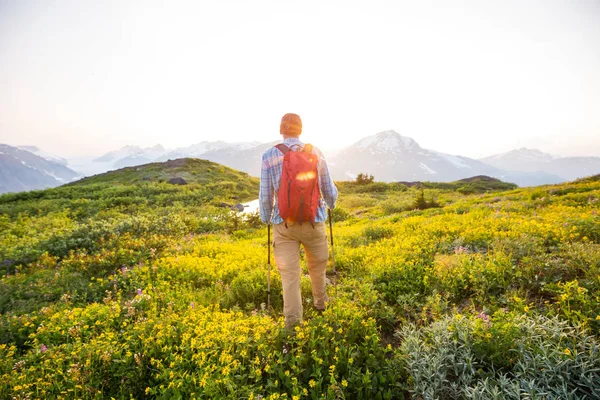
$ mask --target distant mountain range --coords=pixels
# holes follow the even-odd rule
[[[387,181],[438,181],[442,182],[453,181],[475,175],[482,175],[495,176],[500,175],[502,171],[476,160],[460,156],[455,156],[422,148],[417,142],[408,137],[402,136],[394,131],[386,131],[364,138],[339,152],[330,162],[333,177],[337,180],[343,180],[354,179],[358,173],[370,173],[378,180]]]
[[[558,183],[600,173],[600,157],[555,157],[537,150],[524,148],[480,159],[448,154],[424,148],[411,138],[390,130],[366,137],[328,157],[331,174],[336,181],[354,179],[359,172],[371,174],[379,181],[427,181],[450,182],[478,175],[484,175],[525,186]],[[219,163],[255,176],[260,176],[260,162],[263,152],[277,143],[244,142],[230,143],[223,141],[204,141],[193,145],[170,150],[158,145],[151,147],[127,146],[95,158],[70,159],[67,164],[63,158],[43,153],[38,148],[24,147],[55,164],[67,165],[84,176],[88,176],[126,167],[183,158],[199,158]]]
[[[31,151],[21,148],[0,144],[0,193],[27,191],[35,189],[41,189],[53,187],[72,181],[80,177],[79,174],[67,167],[62,162],[67,160],[58,159],[54,156],[44,153],[48,159],[35,154],[32,151],[41,152],[40,150],[34,147],[28,147]]]
[[[140,165],[152,162],[159,162],[183,158],[197,158],[204,159],[222,164],[232,168],[237,169],[255,176],[260,175],[260,159],[264,151],[279,142],[266,143],[254,142],[244,142],[230,143],[222,141],[204,141],[193,145],[174,149],[166,149],[160,145],[144,148],[137,146],[126,146],[118,150],[109,152],[99,157],[78,157],[69,160],[69,166],[84,176],[89,176],[126,167]]]
[[[385,181],[453,181],[477,175],[491,176],[523,186],[557,183],[595,174],[600,172],[600,157],[571,157],[557,158],[537,150],[521,149],[477,160],[459,155],[453,155],[423,148],[413,139],[390,130],[366,137],[353,144],[338,151],[328,159],[332,175],[337,180],[354,179],[359,172],[373,174],[376,180]],[[263,151],[279,142],[264,143],[248,142],[229,143],[222,141],[205,141],[193,145],[172,150],[166,150],[160,145],[146,149],[135,146],[128,146],[116,151],[108,153],[94,160],[100,172],[107,171],[107,165],[98,163],[110,161],[110,170],[150,162],[189,157],[207,159],[248,173],[254,176],[260,176],[260,161]]]
[[[600,173],[600,157],[555,157],[537,150],[522,148],[517,150],[480,159],[484,163],[506,171],[517,172],[525,172],[533,174],[540,174],[545,173],[551,176],[557,176],[566,181],[574,180],[581,177],[594,175]],[[557,183],[555,182],[544,182],[547,183]]]
[[[515,183],[521,186],[531,186],[562,182],[576,178],[569,175],[564,176],[541,169],[537,169],[533,172],[529,170],[508,169],[496,163],[488,163],[485,159],[477,160],[462,156],[443,153],[423,148],[411,138],[401,135],[394,131],[386,131],[364,138],[340,151],[331,159],[333,179],[342,180],[353,179],[359,172],[372,174],[376,180],[389,181],[425,181],[450,182],[478,175],[484,175],[498,178],[504,181]],[[598,167],[596,171],[600,171],[600,157],[598,157]],[[592,175],[585,170],[581,176]],[[523,156],[523,164],[527,164],[527,158]],[[500,159],[504,155],[497,155]]]

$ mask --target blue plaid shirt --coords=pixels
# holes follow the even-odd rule
[[[262,155],[262,159],[259,200],[260,215],[263,223],[267,224],[271,223],[278,224],[283,222],[277,204],[277,193],[280,183],[284,156],[278,148],[272,147]],[[315,222],[324,222],[327,218],[327,213],[326,206],[333,210],[338,194],[337,189],[330,176],[326,161],[320,150],[314,147],[312,153],[318,155],[319,159],[318,168],[320,196]],[[297,151],[302,149],[304,145],[298,138],[287,138],[282,143],[293,151]]]

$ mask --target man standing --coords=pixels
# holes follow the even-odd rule
[[[304,246],[309,274],[311,280],[314,306],[318,311],[323,311],[328,300],[326,289],[326,267],[328,259],[328,247],[325,223],[327,216],[326,206],[333,210],[338,194],[337,189],[330,176],[326,161],[319,149],[303,143],[299,138],[302,131],[302,122],[297,114],[285,114],[281,120],[280,133],[283,137],[283,143],[266,151],[262,157],[262,161],[259,199],[261,221],[266,224],[272,223],[274,227],[273,247],[276,264],[281,276],[283,289],[285,326],[290,329],[302,320],[303,310],[300,286],[301,273],[300,260],[300,243]],[[306,163],[315,163],[317,173],[305,172],[290,174],[289,152],[304,152],[310,154],[305,158]],[[293,185],[310,185],[313,178],[318,191],[306,191],[306,196],[302,195],[304,186],[297,191],[292,189]],[[317,203],[312,208],[309,203],[313,197]],[[286,181],[281,189],[282,179]],[[284,158],[289,165],[284,166]],[[286,219],[282,218],[283,213]]]

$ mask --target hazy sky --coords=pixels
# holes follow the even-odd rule
[[[424,147],[475,158],[526,146],[562,155],[600,155],[600,0],[396,1],[282,1],[146,1],[54,1],[0,0],[0,143],[35,145],[60,155],[99,154],[128,144],[148,146],[159,143],[171,148],[207,140],[248,141],[278,140],[280,116],[288,112],[299,113],[304,123],[303,139],[323,148],[340,147],[389,128],[414,139]]]

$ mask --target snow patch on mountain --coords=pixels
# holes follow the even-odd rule
[[[161,145],[155,145],[155,146],[146,148],[142,148],[139,146],[125,146],[118,150],[109,152],[101,156],[94,159],[93,161],[101,163],[106,162],[114,162],[125,158],[132,157],[149,160],[152,160],[158,158],[166,152],[165,148]]]
[[[42,150],[36,146],[23,145],[21,146],[17,146],[17,148],[30,152],[49,161],[65,166],[67,166],[68,160],[55,154],[48,152]]]
[[[260,142],[235,142],[231,143],[223,141],[204,141],[185,147],[180,147],[162,155],[161,160],[186,157],[190,157],[197,158],[209,152],[239,152],[248,150],[260,145]]]
[[[409,151],[413,149],[419,148],[419,145],[411,138],[403,136],[392,130],[388,130],[363,138],[352,146],[362,149],[366,149],[370,150],[371,154],[377,154],[383,152],[398,152]]]
[[[450,162],[455,166],[458,168],[465,168],[472,169],[472,166],[467,164],[464,159],[464,157],[453,155],[438,152],[431,150],[431,152],[436,154],[442,157],[446,160]]]
[[[437,172],[433,170],[423,163],[420,163],[420,168],[424,169],[427,173],[432,174],[437,174]]]
[[[4,144],[0,144],[0,172],[0,193],[15,192],[52,187],[74,180],[78,177],[77,173],[60,163],[49,160],[25,149]]]
[[[49,171],[44,170],[43,173],[55,179],[59,182],[62,183],[66,183],[70,181],[68,180],[63,178]]]
[[[549,154],[536,149],[523,148],[517,149],[503,153],[494,155],[480,159],[483,161],[497,161],[510,159],[511,160],[516,160],[524,162],[547,162],[551,161],[557,157],[555,157]]]

